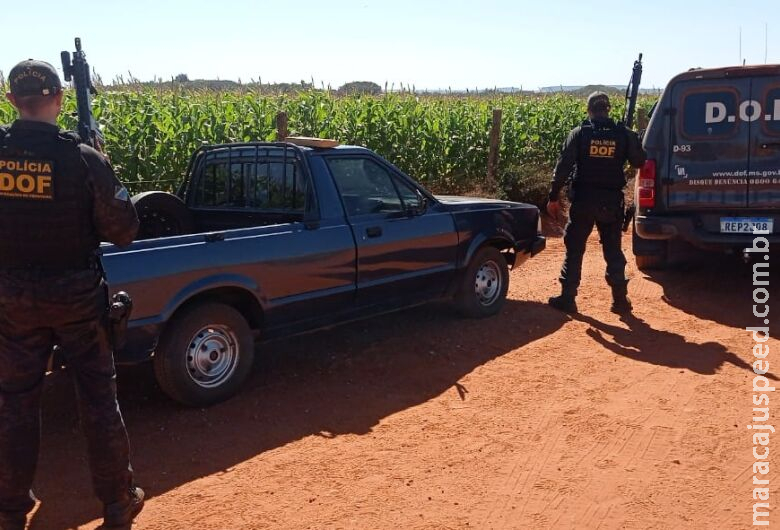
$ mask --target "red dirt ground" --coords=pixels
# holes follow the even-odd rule
[[[735,259],[715,257],[699,268],[644,275],[631,267],[635,318],[621,320],[610,312],[598,240],[591,240],[579,305],[583,315],[571,318],[547,307],[545,301],[557,288],[556,276],[563,256],[561,240],[554,238],[543,253],[512,273],[509,300],[500,316],[482,321],[461,320],[444,306],[427,307],[262,346],[265,355],[239,398],[205,410],[183,409],[160,394],[147,367],[120,370],[120,399],[129,429],[138,479],[151,496],[134,529],[491,529],[748,528],[752,522],[752,440],[746,426],[752,418],[752,337],[743,328],[752,324],[750,270]],[[58,373],[49,379],[45,400],[43,453],[35,489],[42,502],[31,523],[31,529],[96,528],[101,508],[90,492],[84,449],[67,376]],[[772,504],[779,495],[780,444],[771,451]],[[779,354],[778,339],[770,342],[770,359]],[[775,282],[770,297],[779,295]]]

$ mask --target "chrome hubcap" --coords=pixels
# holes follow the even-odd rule
[[[237,367],[239,356],[239,347],[236,335],[228,327],[217,325],[210,325],[204,327],[194,335],[190,342],[187,352],[187,369],[192,380],[199,386],[205,388],[212,388],[220,386],[233,375]]]
[[[475,292],[480,303],[484,306],[489,306],[496,300],[499,295],[501,286],[501,277],[499,267],[493,260],[484,262],[477,271],[475,283]]]

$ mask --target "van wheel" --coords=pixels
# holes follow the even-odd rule
[[[155,374],[159,385],[173,399],[188,406],[206,406],[220,402],[235,395],[251,371],[254,355],[254,343],[252,333],[246,320],[237,310],[227,305],[216,303],[205,303],[185,309],[171,320],[165,330],[153,358]]]
[[[151,191],[138,194],[132,197],[131,201],[137,211],[140,223],[138,239],[149,239],[182,235],[194,232],[195,228],[194,221],[191,213],[180,198],[172,194],[159,191]]]
[[[632,248],[635,258],[636,267],[640,270],[656,270],[665,268],[669,262],[669,241],[665,240],[649,240],[641,238],[636,231],[636,225],[634,224],[632,232]]]
[[[657,270],[665,268],[667,264],[666,254],[660,255],[636,255],[635,258],[636,265],[639,270]]]
[[[501,310],[506,298],[509,281],[509,274],[507,261],[499,250],[493,247],[483,247],[473,257],[465,273],[455,300],[456,307],[463,316],[474,318],[481,318],[495,315]]]

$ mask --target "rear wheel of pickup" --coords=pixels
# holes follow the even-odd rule
[[[499,250],[493,247],[482,247],[473,257],[465,273],[460,287],[455,299],[456,306],[462,315],[473,318],[480,318],[494,315],[498,313],[505,302],[509,281],[509,274],[507,261]]]
[[[170,321],[161,339],[154,357],[154,367],[157,380],[164,391],[173,399],[189,406],[206,406],[222,401],[236,394],[250,372],[254,356],[254,343],[252,333],[246,319],[233,307],[217,303],[205,303],[185,309]]]
[[[138,239],[148,239],[188,234],[194,232],[194,221],[191,213],[180,198],[172,194],[159,191],[151,191],[134,195],[131,200],[137,211],[140,223]]]

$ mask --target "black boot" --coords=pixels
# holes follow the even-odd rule
[[[622,315],[631,313],[632,309],[632,305],[627,296],[627,284],[612,286],[612,292],[613,302],[610,310],[614,313]]]
[[[562,289],[562,294],[558,296],[549,298],[547,303],[554,308],[567,313],[577,313],[576,297],[577,293],[576,289],[571,289],[564,286]]]
[[[139,514],[143,507],[145,494],[141,488],[134,487],[129,490],[129,495],[127,499],[110,504],[104,506],[104,517],[103,528],[125,527],[131,524],[134,518]]]

